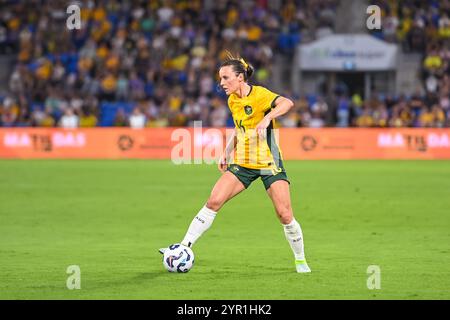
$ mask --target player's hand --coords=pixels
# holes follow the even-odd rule
[[[223,172],[222,173],[226,172],[227,166],[226,160],[224,156],[221,156],[218,162],[218,167],[219,171]]]
[[[270,124],[271,122],[271,120],[269,118],[265,117],[263,119],[256,127],[257,134],[258,134],[260,138],[265,138],[266,134],[266,130]]]

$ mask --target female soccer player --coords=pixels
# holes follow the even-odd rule
[[[235,133],[228,143],[224,154],[219,161],[218,168],[223,173],[216,183],[204,207],[200,210],[191,223],[181,244],[192,247],[201,235],[210,228],[218,212],[225,203],[245,189],[256,179],[261,177],[268,195],[271,199],[278,217],[283,226],[286,238],[294,254],[297,273],[312,272],[307,264],[304,253],[303,238],[301,227],[294,217],[291,205],[289,183],[283,164],[281,154],[275,139],[273,130],[273,119],[285,114],[293,107],[293,101],[278,95],[261,86],[248,85],[248,80],[255,70],[241,58],[237,59],[229,54],[229,59],[222,64],[219,70],[220,85],[228,96],[228,103],[235,125]],[[233,161],[228,165],[228,160],[234,151]],[[159,252],[164,253],[165,248],[161,248]]]

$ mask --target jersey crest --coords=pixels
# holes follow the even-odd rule
[[[251,106],[247,105],[244,107],[245,114],[246,113],[248,115],[250,115],[253,111]]]

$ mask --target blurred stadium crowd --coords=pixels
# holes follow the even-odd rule
[[[292,56],[297,45],[332,32],[338,0],[295,0],[217,1],[209,0],[163,1],[131,1],[107,0],[78,2],[81,7],[82,29],[69,31],[66,27],[66,1],[35,0],[31,1],[3,1],[0,16],[0,54],[15,54],[16,62],[8,84],[8,93],[0,98],[0,125],[4,127],[18,126],[69,127],[119,126],[144,127],[185,126],[202,119],[204,126],[221,126],[232,125],[224,94],[217,85],[217,68],[226,57],[225,50],[239,53],[256,68],[253,83],[270,86],[274,64],[274,53]],[[294,99],[295,109],[279,121],[280,126],[291,127],[353,126],[366,127],[450,127],[450,80],[449,76],[450,46],[449,1],[396,1],[382,0],[373,2],[383,10],[383,30],[372,35],[390,42],[398,42],[406,52],[418,52],[423,54],[422,88],[413,95],[388,96],[378,92],[371,100],[364,100],[359,94],[345,95],[336,90],[337,95],[333,100],[315,95],[299,96],[293,91],[277,92]]]

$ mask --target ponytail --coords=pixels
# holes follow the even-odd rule
[[[242,73],[244,76],[244,81],[248,82],[249,77],[250,79],[254,72],[254,70],[253,66],[246,62],[243,58],[239,58],[235,57],[229,52],[227,50],[227,56],[228,60],[223,63],[222,63],[221,67],[228,66],[232,66],[233,71],[238,75]]]

